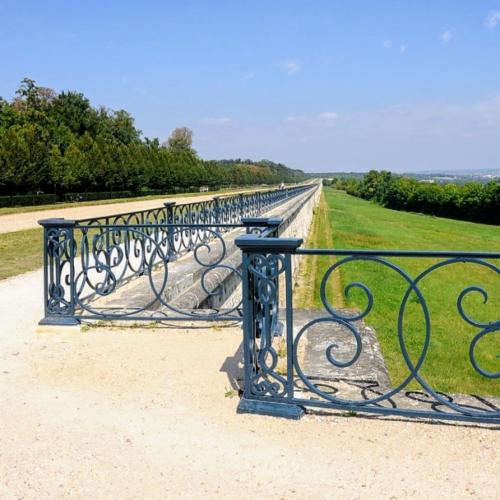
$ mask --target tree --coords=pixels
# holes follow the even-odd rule
[[[168,147],[174,150],[192,151],[192,141],[193,133],[189,128],[185,127],[181,127],[173,130],[167,141]]]
[[[103,107],[94,108],[82,93],[67,90],[56,94],[52,89],[37,85],[34,80],[25,77],[11,102],[0,97],[0,195],[22,194],[40,191],[54,193],[59,196],[75,190],[96,191],[123,190],[138,192],[154,189],[170,190],[177,187],[187,188],[208,185],[218,187],[236,183],[244,185],[295,181],[304,179],[303,172],[289,169],[285,166],[268,161],[235,160],[207,161],[200,159],[192,146],[193,135],[190,129],[183,127],[174,130],[165,145],[161,146],[158,139],[141,139],[141,131],[135,127],[133,117],[124,110],[113,111]]]
[[[94,136],[96,132],[96,125],[97,117],[95,111],[91,108],[89,100],[85,98],[83,94],[75,92],[62,92],[52,101],[51,113],[55,120],[58,126],[66,126],[73,134],[80,135],[89,132]]]
[[[20,105],[25,104],[28,108],[39,109],[51,103],[51,102],[55,97],[55,91],[49,88],[37,86],[35,81],[29,78],[24,78],[21,82],[20,88],[16,91],[17,98],[13,101]]]

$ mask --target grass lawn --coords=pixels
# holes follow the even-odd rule
[[[312,232],[306,246],[312,248],[327,248],[478,251],[500,252],[500,227],[452,220],[386,209],[369,202],[326,187],[321,202],[316,211]],[[458,263],[436,270],[424,279],[419,287],[429,308],[431,323],[431,339],[428,354],[420,372],[432,387],[442,391],[500,396],[500,380],[486,378],[477,373],[469,361],[469,349],[472,338],[481,330],[466,323],[457,313],[457,298],[461,291],[472,285],[482,286],[489,293],[486,304],[478,293],[472,293],[464,299],[464,308],[470,317],[481,322],[498,321],[500,308],[500,276],[493,271],[471,263]],[[393,384],[397,384],[406,378],[408,371],[401,354],[397,333],[397,319],[400,305],[407,287],[404,279],[394,271],[375,262],[358,262],[342,264],[340,272],[333,272],[327,287],[328,300],[336,306],[363,308],[366,303],[366,296],[360,289],[352,289],[347,297],[343,296],[343,289],[351,282],[361,282],[368,286],[373,293],[374,307],[364,321],[375,328]],[[320,282],[325,272],[338,258],[327,256],[305,256],[301,284],[296,290],[295,307],[323,308],[319,294]],[[404,317],[404,336],[411,359],[416,362],[424,340],[422,307],[416,294],[411,295]],[[476,356],[482,368],[492,372],[500,372],[500,332],[494,332],[484,337],[477,345]],[[426,258],[391,258],[389,259],[413,277],[439,260]],[[500,266],[499,259],[494,264]]]
[[[39,268],[43,265],[42,247],[42,242],[43,230],[39,228],[0,234],[0,280]]]

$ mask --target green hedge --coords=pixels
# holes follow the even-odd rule
[[[27,195],[0,196],[0,207],[30,206],[37,205],[52,204],[58,202],[56,194],[29,194]]]
[[[407,177],[394,175],[387,171],[379,171],[371,170],[361,180],[350,178],[346,179],[334,178],[330,181],[323,181],[325,185],[329,185],[344,190],[349,194],[369,200],[373,200],[388,208],[416,212],[455,219],[500,225],[500,181],[494,180],[484,184],[472,182],[463,185],[424,183]]]
[[[136,196],[138,194],[131,191],[109,191],[107,192],[96,192],[74,193],[68,193],[64,195],[64,201],[68,202],[93,201],[109,199],[128,198]]]

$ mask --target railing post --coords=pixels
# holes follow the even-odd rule
[[[242,218],[241,222],[246,229],[246,234],[256,234],[251,232],[253,228],[269,229],[268,230],[265,235],[267,237],[272,237],[277,236],[279,226],[283,223],[283,219],[275,217],[271,218],[259,217],[246,217]],[[261,231],[257,233],[259,235],[263,232]]]
[[[261,200],[261,193],[259,190],[257,193],[257,215],[260,215],[261,213],[261,205],[262,201]]]
[[[176,204],[175,200],[163,203],[166,209],[167,236],[168,252],[167,252],[169,261],[176,261],[175,249],[174,246],[175,242],[174,233],[175,233],[174,222],[174,207]]]
[[[258,228],[267,228],[268,224],[269,218],[257,217],[246,217],[242,218],[241,222],[246,229],[246,234],[256,234],[251,230]],[[261,231],[258,231],[257,234],[261,235]]]
[[[215,223],[220,223],[221,221],[221,211],[220,200],[220,196],[215,196],[213,197],[214,205],[214,215]]]
[[[239,203],[240,221],[246,214],[244,212],[244,195],[241,193],[239,193],[239,199],[238,203]]]
[[[279,235],[279,228],[283,222],[282,218],[273,217],[268,219],[268,226],[269,230],[268,237],[278,237]]]
[[[76,245],[74,234],[75,221],[58,218],[39,220],[38,222],[43,228],[44,288],[44,317],[38,324],[43,325],[77,325],[81,322],[75,317],[76,295],[74,262],[76,253]]]
[[[293,363],[288,359],[286,379],[276,371],[276,367],[271,368],[269,358],[277,358],[277,353],[273,346],[274,330],[277,318],[279,275],[285,271],[287,289],[293,286],[290,279],[291,273],[291,261],[290,256],[302,243],[303,239],[289,238],[267,238],[249,234],[236,238],[235,243],[242,251],[243,349],[244,353],[244,386],[243,395],[238,406],[237,412],[269,415],[297,419],[304,415],[304,408],[293,402],[293,391],[289,393],[293,384]],[[293,342],[288,337],[293,335],[292,324],[292,311],[287,311],[287,347],[287,355],[293,359]],[[291,306],[291,302],[287,301],[287,306]]]

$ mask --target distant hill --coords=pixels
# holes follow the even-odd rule
[[[487,183],[496,179],[500,179],[500,169],[479,169],[475,170],[449,171],[433,171],[415,172],[393,173],[394,176],[406,177],[415,179],[424,182],[444,184],[463,184],[469,182]],[[367,172],[328,172],[306,173],[308,177],[320,178],[359,179],[363,178]]]

